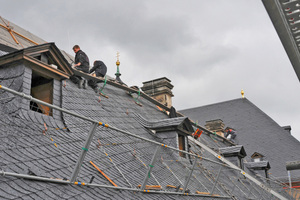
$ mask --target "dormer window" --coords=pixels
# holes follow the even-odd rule
[[[53,102],[53,79],[46,78],[38,74],[37,72],[33,71],[32,70],[31,89],[31,96],[35,98],[50,104],[54,103]],[[30,109],[37,112],[42,113],[46,115],[52,116],[52,109],[44,105],[35,103],[36,102],[31,101],[30,104]]]
[[[134,116],[139,123],[150,130],[155,130],[156,134],[155,132],[156,137],[169,141],[167,142],[173,145],[169,145],[178,148],[179,150],[188,151],[188,143],[187,136],[192,134],[194,131],[189,119],[186,117],[177,117],[159,120],[157,121],[149,121],[144,118],[140,115],[139,114],[135,114]],[[179,156],[186,158],[186,154],[179,152]]]
[[[49,65],[55,69],[58,69],[63,71],[64,70],[60,67],[58,67],[55,61],[55,59],[54,59],[50,57],[49,58],[49,53],[47,52],[45,53],[32,54],[31,56],[38,60],[39,60],[44,63]]]
[[[252,162],[247,162],[246,164],[248,169],[255,170],[257,171],[257,174],[264,172],[266,178],[269,178],[269,175],[268,170],[271,168],[269,162],[267,160],[263,159],[264,157],[263,155],[257,152],[256,152],[251,155]],[[264,171],[260,172],[258,172],[262,170]]]
[[[244,168],[243,158],[247,155],[243,146],[241,145],[237,145],[235,146],[220,148],[219,150],[222,155],[227,158],[233,158],[232,160],[234,161],[235,159],[235,162],[237,157],[237,167],[238,165],[241,169],[245,169]]]
[[[61,105],[60,99],[61,89],[61,81],[69,78],[73,75],[73,71],[68,62],[65,58],[61,51],[56,47],[54,43],[46,43],[39,45],[33,46],[6,54],[0,57],[0,66],[8,66],[12,67],[25,68],[24,72],[23,91],[25,94],[30,95],[34,98],[53,105],[57,106]],[[24,107],[28,108],[29,111],[33,111],[41,113],[55,118],[61,116],[60,112],[55,111],[48,107],[35,102],[26,100],[24,103]],[[11,65],[12,62],[15,65]]]
[[[264,160],[263,157],[264,159],[264,155],[261,154],[257,152],[254,152],[251,157],[252,161],[255,162],[260,162]]]
[[[261,158],[256,158],[252,160],[255,162],[260,162],[261,160]]]

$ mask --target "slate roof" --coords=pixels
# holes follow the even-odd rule
[[[8,24],[10,29],[11,28],[13,32],[12,33],[16,39],[19,43],[20,44],[16,43],[11,35],[7,29],[1,26],[0,27],[0,35],[1,35],[0,39],[0,43],[9,47],[17,50],[37,45],[29,41],[31,40],[32,41],[38,44],[48,43],[46,41],[26,30],[15,24],[14,23],[7,20],[2,17],[0,19],[0,24],[1,24],[6,27],[7,27]],[[29,40],[25,39],[24,38],[25,36],[26,38],[30,39]],[[20,35],[24,36],[22,38]]]
[[[250,169],[270,169],[270,165],[268,161],[260,161],[258,162],[251,162],[245,163],[245,167],[246,166]]]
[[[16,107],[10,107],[19,101],[15,97],[12,101],[8,99],[1,107],[1,122],[1,166],[1,170],[24,174],[33,173],[38,176],[51,177],[69,178],[71,170],[79,154],[90,125],[83,121],[68,115],[63,115],[63,120],[53,120],[38,113],[23,111]],[[113,131],[99,128],[89,152],[88,157],[84,163],[78,179],[83,182],[89,182],[92,176],[95,176],[94,182],[100,184],[107,184],[107,180],[103,179],[89,164],[89,160],[93,160],[118,186],[129,187],[127,182],[110,162],[105,153],[111,158],[129,181],[135,187],[140,184],[146,171],[144,164],[134,156],[139,157],[145,163],[149,163],[154,151],[153,146],[146,143]],[[105,91],[109,94],[109,99],[102,99],[100,104],[92,89],[81,91],[72,82],[68,81],[63,91],[63,108],[80,113],[84,113],[91,118],[104,120],[108,123],[148,138],[155,139],[146,129],[133,119],[133,113],[138,111],[146,116],[157,119],[168,117],[162,113],[151,103],[143,102],[143,107],[137,106],[134,102],[124,91],[108,86]],[[73,186],[62,185],[31,181],[3,176],[1,178],[0,197],[9,199],[18,197],[38,199],[67,198],[104,199],[109,198],[124,199],[139,198],[139,194],[135,195],[130,192],[123,192],[99,188],[90,192],[91,189],[77,188]],[[177,185],[178,183],[168,173],[161,171],[154,172],[161,185]],[[171,163],[174,171],[182,168],[181,163]],[[173,155],[171,159],[165,155],[166,160],[178,160],[180,156]],[[43,135],[44,123],[46,123],[48,128],[47,135]],[[54,146],[49,137],[56,141],[59,151]],[[151,195],[140,197],[144,199],[148,198],[153,199],[156,195]],[[68,130],[56,130],[55,126],[59,128],[67,126]],[[172,199],[172,196],[160,195],[164,199]],[[103,146],[97,148],[99,138]],[[150,184],[156,185],[155,181],[151,179]],[[205,184],[205,180],[201,181]]]
[[[269,161],[271,168],[270,170],[271,176],[278,178],[287,178],[287,172],[285,168],[286,162],[289,161],[299,160],[300,142],[285,130],[266,114],[246,98],[241,98],[209,105],[178,111],[186,116],[204,126],[206,121],[216,119],[222,119],[225,125],[232,127],[236,130],[237,137],[236,135],[235,141],[239,144],[243,145],[248,155],[252,155],[255,152],[262,153],[265,157],[265,159]],[[293,171],[293,178],[298,181],[300,177],[300,171]],[[251,160],[250,156],[245,157],[245,159],[250,162]]]
[[[91,123],[63,112],[62,118],[51,117],[32,111],[27,107],[20,106],[21,99],[6,92],[0,91],[1,102],[0,111],[1,149],[0,154],[2,175],[0,181],[0,197],[7,199],[21,198],[26,199],[56,199],[60,198],[89,199],[178,199],[196,199],[200,197],[192,196],[188,197],[168,194],[145,194],[130,191],[129,188],[135,188],[142,183],[147,171],[147,166],[150,162],[155,151],[157,145],[124,134],[118,131],[98,126],[87,155],[83,162],[77,181],[88,183],[93,179],[93,183],[103,185],[111,184],[92,167],[89,161],[93,161],[115,184],[129,190],[116,190],[104,187],[78,186],[28,180],[4,175],[4,172],[11,172],[19,174],[33,174],[40,177],[50,177],[68,180],[71,174],[91,127]],[[68,79],[61,86],[61,104],[62,108],[108,124],[142,137],[166,144],[177,148],[176,132],[171,130],[162,134],[151,134],[150,130],[146,128],[135,119],[137,114],[158,123],[169,121],[175,122],[179,119],[169,119],[167,115],[159,110],[153,103],[143,98],[139,99],[143,106],[138,106],[132,97],[124,90],[107,84],[104,91],[110,98],[105,98],[95,94],[91,88],[84,90],[79,88]],[[170,185],[183,187],[187,175],[192,168],[195,157],[191,156],[184,158],[180,157],[178,153],[167,149],[163,149],[147,184],[152,185],[161,185],[164,191],[174,192],[176,190],[166,186]],[[238,171],[224,167],[219,176],[219,180],[215,187],[213,194],[219,195],[225,198],[228,197],[240,199],[246,198],[255,199],[260,196],[266,200],[271,195],[252,182],[246,179],[242,180]],[[192,195],[199,191],[207,194],[212,191],[220,167],[218,159],[195,144],[190,142],[190,151],[202,157],[198,161],[187,188]],[[6,85],[17,91],[22,91],[24,74],[26,71],[17,67],[1,69],[16,69],[15,73],[1,73],[1,84]],[[218,152],[218,149],[228,146],[220,138],[204,132],[201,136],[200,141]],[[255,192],[250,192],[250,187],[255,188]],[[208,197],[204,199],[214,199],[219,197]],[[284,191],[280,190],[282,195],[287,195]],[[179,121],[185,121],[183,116]],[[245,186],[240,186],[241,180]]]
[[[12,94],[4,90],[0,90],[0,182],[0,198],[5,199],[200,199],[267,199],[274,198],[271,194],[250,180],[245,178],[239,171],[232,169],[221,163],[217,157],[190,140],[186,141],[188,150],[199,157],[188,155],[184,158],[176,151],[162,147],[157,160],[151,167],[150,164],[157,147],[153,142],[166,144],[173,148],[177,148],[178,143],[176,130],[168,130],[158,134],[154,134],[137,120],[137,115],[161,125],[165,122],[177,122],[177,119],[169,119],[168,115],[158,109],[154,102],[145,96],[141,96],[139,100],[142,106],[137,105],[135,101],[124,88],[106,84],[104,91],[109,98],[97,95],[91,88],[85,89],[79,89],[70,79],[54,82],[55,104],[64,109],[97,121],[103,122],[119,129],[112,129],[101,126],[97,127],[89,149],[83,149],[85,143],[92,126],[91,122],[74,116],[65,112],[51,116],[47,116],[29,109],[29,100]],[[10,66],[0,66],[0,84],[13,90],[30,95],[31,73],[30,67],[23,64],[14,63]],[[218,153],[219,149],[229,146],[220,137],[204,132],[198,140]],[[85,150],[87,154],[84,159],[76,181],[87,184],[75,185],[67,183],[79,156]],[[145,177],[149,177],[148,185],[160,185],[162,189],[160,193],[146,192],[139,192],[135,190],[143,181]],[[165,193],[181,191],[191,171],[193,171],[187,187],[190,196]],[[91,165],[90,161],[96,164],[120,189],[115,189],[106,178],[102,175]],[[281,186],[273,182],[267,187],[271,187],[284,196],[288,196]],[[41,177],[46,181],[35,181],[32,177]],[[32,179],[18,177],[17,175],[30,175]],[[146,139],[141,139],[123,133],[127,132]],[[257,177],[266,185],[267,181],[262,177]],[[181,122],[187,123],[187,118],[179,118]],[[51,183],[59,178],[61,183]],[[151,174],[146,171],[153,166]],[[210,196],[210,192],[220,196]],[[200,196],[192,196],[198,192]],[[169,186],[179,186],[177,189]],[[13,176],[8,175],[15,172]]]

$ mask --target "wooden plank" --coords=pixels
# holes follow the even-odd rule
[[[146,184],[145,189],[150,190],[160,190],[163,188],[159,185],[147,185]],[[142,185],[138,185],[138,188],[142,187],[140,186]]]
[[[204,192],[196,191],[196,194],[211,195],[212,196],[221,196],[217,194],[211,194],[208,192]]]
[[[119,187],[106,175],[105,174],[105,173],[100,170],[91,160],[90,163],[105,177],[110,183],[116,187]]]
[[[177,187],[172,185],[167,185],[166,187],[177,189]],[[182,191],[183,189],[184,188],[180,188],[178,189]]]

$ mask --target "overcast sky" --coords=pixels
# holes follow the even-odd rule
[[[100,59],[105,62],[108,67],[108,74],[113,77],[116,70],[116,51],[120,52],[120,64],[121,79],[129,86],[135,85],[142,87],[142,82],[162,77],[168,77],[174,86],[173,106],[178,110],[207,105],[234,99],[241,98],[241,89],[245,90],[245,95],[248,99],[282,126],[291,125],[293,136],[300,140],[300,84],[291,64],[263,5],[261,0],[128,0],[103,0],[99,1],[91,0],[78,1],[54,0],[49,1],[31,0],[24,1],[10,0],[1,0],[0,15],[49,42],[55,42],[58,47],[73,55],[72,48],[73,44],[79,44],[82,50],[87,53],[91,61]]]

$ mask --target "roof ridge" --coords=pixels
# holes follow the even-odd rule
[[[242,100],[244,99],[249,101],[250,102],[247,98],[235,98],[237,99],[228,100],[216,103],[207,104],[202,106],[193,107],[185,109],[178,110],[180,111],[178,112],[185,111],[194,109],[201,108],[211,106],[216,106],[214,105],[222,104],[235,101]]]
[[[179,112],[185,111],[192,110],[200,108],[210,107],[211,106],[215,106],[227,103],[238,101],[244,101],[246,102],[251,106],[258,110],[259,112],[267,117],[273,122],[280,127],[281,127],[275,120],[262,110],[251,101],[249,99],[245,98],[237,98],[235,99],[229,100],[216,103],[208,104],[209,105],[200,106],[192,108],[181,110]]]

